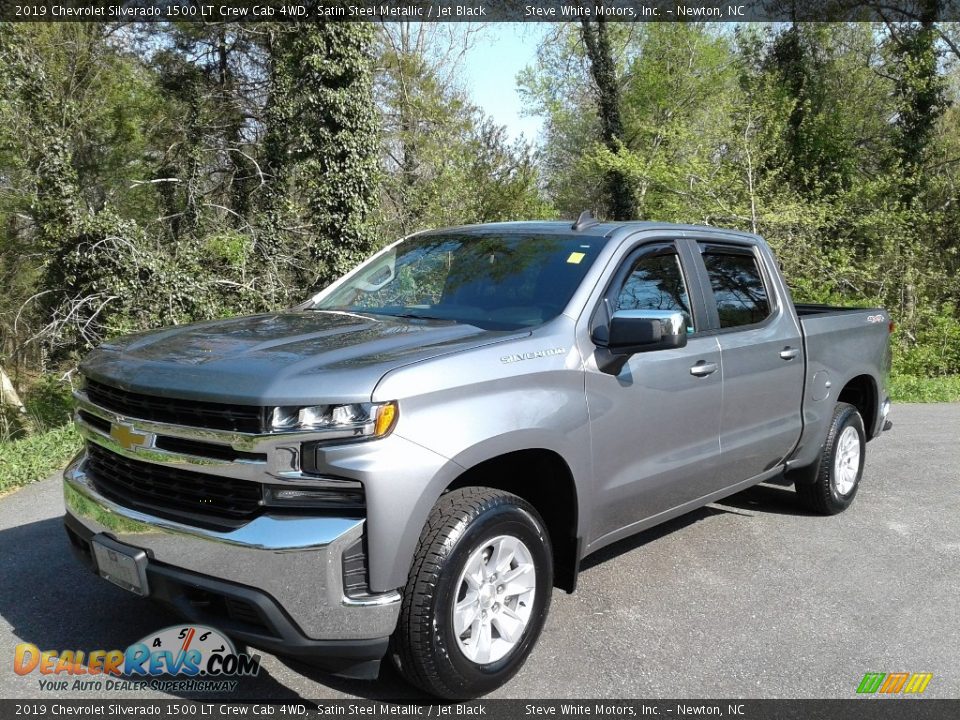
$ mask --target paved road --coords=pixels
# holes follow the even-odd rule
[[[960,404],[895,406],[893,430],[869,446],[864,483],[855,505],[843,515],[827,518],[809,515],[797,508],[791,488],[762,485],[617,545],[588,560],[575,595],[556,594],[544,634],[523,671],[494,696],[523,698],[814,697],[849,698],[864,672],[933,672],[926,696],[960,698],[960,447]],[[27,641],[44,648],[101,649],[120,648],[176,621],[173,616],[92,576],[74,563],[59,521],[62,509],[58,480],[51,479],[0,499],[0,698],[42,697],[36,675],[20,678],[11,671],[13,647]],[[389,669],[376,683],[341,680],[265,654],[260,677],[243,682],[238,692],[249,698],[416,698]],[[84,693],[56,693],[55,697],[84,697]]]

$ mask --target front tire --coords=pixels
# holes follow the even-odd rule
[[[796,492],[802,503],[811,510],[824,515],[838,514],[851,505],[858,491],[864,467],[866,436],[861,415],[854,406],[844,403],[837,403],[828,434],[813,483],[796,483]]]
[[[549,536],[537,511],[529,503],[510,493],[483,487],[469,487],[449,492],[437,502],[423,530],[404,593],[397,630],[392,638],[394,659],[406,679],[430,694],[449,699],[464,699],[486,694],[507,682],[522,666],[539,636],[548,611],[552,589],[552,551]]]

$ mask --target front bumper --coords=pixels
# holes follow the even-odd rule
[[[67,530],[78,555],[92,565],[89,555],[89,539],[99,533],[146,552],[152,595],[171,604],[190,619],[207,622],[254,646],[294,655],[323,655],[326,650],[382,656],[399,614],[400,596],[396,591],[350,599],[344,594],[342,553],[363,536],[364,519],[261,514],[240,528],[221,531],[190,526],[120,506],[99,494],[84,470],[85,453],[80,455],[64,471],[64,488]]]

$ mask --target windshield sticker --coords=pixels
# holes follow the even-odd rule
[[[585,257],[585,253],[579,252],[572,252],[567,259],[567,263],[575,264],[579,264],[583,259]]]

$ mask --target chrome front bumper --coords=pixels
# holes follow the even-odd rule
[[[93,534],[103,533],[117,541],[146,551],[149,562],[183,569],[207,577],[252,588],[267,594],[283,608],[306,638],[321,640],[362,640],[387,637],[393,632],[399,615],[400,595],[396,591],[354,599],[343,594],[342,553],[363,535],[364,519],[261,514],[242,527],[221,532],[181,524],[120,506],[99,494],[84,470],[85,454],[80,454],[63,473],[66,512]]]

